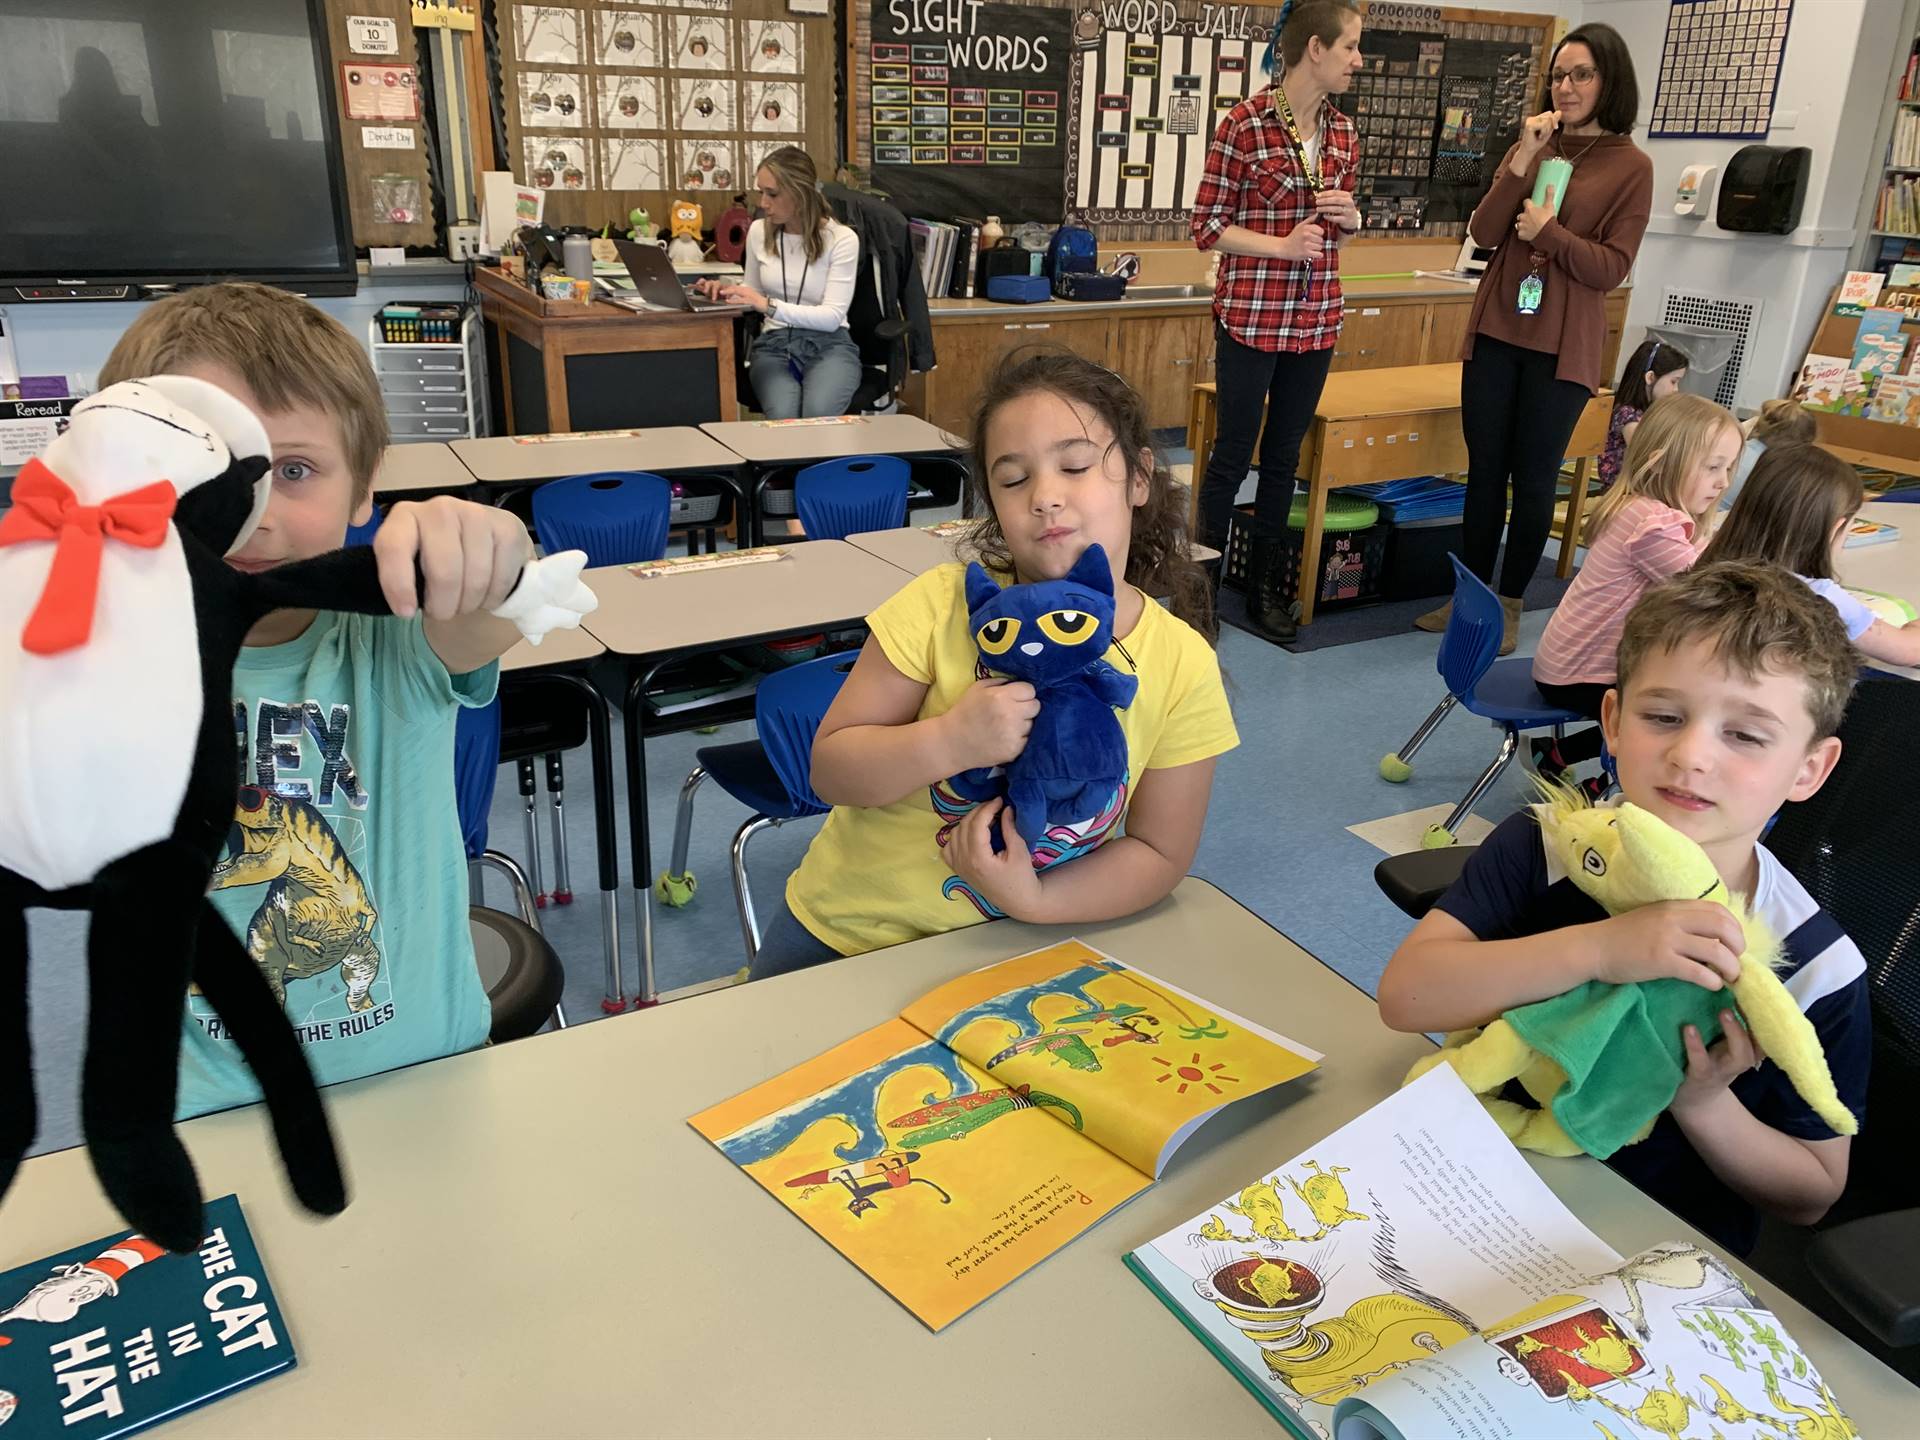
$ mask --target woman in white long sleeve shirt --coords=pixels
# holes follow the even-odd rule
[[[749,354],[750,375],[760,409],[771,419],[843,415],[860,381],[860,357],[845,323],[855,286],[859,249],[856,233],[833,218],[818,185],[816,167],[804,150],[787,145],[768,155],[756,174],[763,215],[750,226],[743,255],[744,279],[738,284],[704,283],[707,293],[753,306],[768,317]]]

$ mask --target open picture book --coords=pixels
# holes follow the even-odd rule
[[[695,1117],[688,1123],[933,1330],[938,1330],[1052,1254],[1152,1184],[1182,1141],[1219,1110],[1315,1069],[1319,1054],[1073,940],[987,967],[937,988],[888,1022]]]
[[[1503,1435],[1536,1440],[1672,1440],[1681,1435],[1857,1435],[1807,1357],[1728,1265],[1690,1242],[1669,1242],[1625,1260],[1585,1227],[1547,1188],[1449,1066],[1440,1066],[1277,1169],[1126,1257],[1125,1262],[1245,1387],[1301,1440],[1450,1440]]]

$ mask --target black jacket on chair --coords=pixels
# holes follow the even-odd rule
[[[907,217],[884,200],[831,182],[821,187],[837,219],[854,230],[860,242],[862,267],[877,264],[878,313],[873,322],[903,321],[905,333],[886,363],[896,387],[907,372],[933,369],[935,356],[927,299],[912,246]],[[850,312],[849,327],[858,340],[864,327],[855,325],[855,316]],[[856,306],[867,290],[866,284],[856,285]],[[863,360],[874,365],[878,360],[866,358],[863,344]]]

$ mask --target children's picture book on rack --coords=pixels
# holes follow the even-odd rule
[[[1920,374],[1907,373],[1903,374],[1882,374],[1875,382],[1870,414],[1871,418],[1889,423],[1920,427]]]
[[[1806,358],[1797,390],[1800,403],[1807,409],[1830,413],[1867,416],[1872,393],[1872,377],[1855,369],[1849,356],[1810,354]]]
[[[1833,308],[1833,314],[1856,318],[1876,302],[1887,277],[1877,271],[1848,271],[1844,277]]]
[[[1889,308],[1869,308],[1864,311],[1856,337],[1851,367],[1865,374],[1885,375],[1898,372],[1906,347],[1906,339],[1901,328],[1906,316],[1902,311]]]
[[[0,1273],[0,1422],[6,1434],[96,1440],[133,1434],[295,1366],[294,1348],[237,1198],[230,1194],[205,1206],[206,1236],[195,1253],[173,1254],[138,1233],[124,1231]]]
[[[964,975],[919,999],[896,1018],[689,1120],[695,1129],[929,1327],[937,1331],[1025,1273],[1154,1183],[1175,1151],[1208,1117],[1315,1069],[1319,1054],[1073,939]]]
[[[1460,1440],[1497,1435],[1539,1440],[1673,1440],[1721,1424],[1765,1427],[1740,1434],[1857,1435],[1808,1357],[1725,1261],[1687,1241],[1673,1241],[1624,1258],[1584,1226],[1545,1185],[1450,1068],[1441,1065],[1338,1131],[1125,1258],[1125,1263],[1234,1376],[1299,1440]]]

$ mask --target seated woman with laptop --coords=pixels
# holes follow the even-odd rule
[[[860,355],[846,325],[860,256],[857,235],[831,215],[810,156],[797,147],[784,146],[767,155],[755,176],[763,213],[749,228],[743,257],[744,275],[740,282],[708,279],[695,283],[696,292],[710,299],[744,304],[763,313],[766,321],[749,354],[749,370],[759,409],[771,419],[843,415],[860,381]]]

